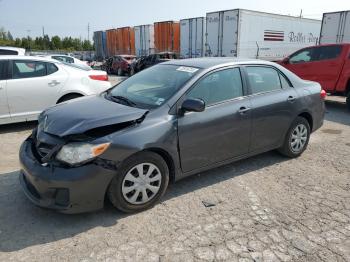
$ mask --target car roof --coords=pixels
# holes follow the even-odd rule
[[[267,61],[252,59],[239,59],[231,57],[207,57],[205,58],[196,58],[186,59],[172,60],[162,63],[163,64],[174,65],[183,66],[194,67],[198,68],[207,69],[220,66],[232,65],[245,64],[255,64],[270,65],[274,65],[276,64],[268,61]]]
[[[308,46],[311,47],[316,47],[331,46],[340,46],[338,45],[345,46],[350,46],[350,43],[333,43],[329,44],[323,44],[312,46]]]
[[[55,63],[60,61],[58,61],[47,57],[33,56],[29,56],[11,55],[3,55],[5,56],[0,56],[0,60],[33,60],[40,61],[55,62]]]
[[[9,50],[17,51],[21,51],[25,52],[25,49],[23,48],[14,47],[6,46],[0,46],[0,49]]]

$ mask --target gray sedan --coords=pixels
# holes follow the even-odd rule
[[[149,208],[159,201],[165,192],[169,182],[263,152],[276,149],[284,155],[293,158],[300,156],[306,149],[311,133],[322,126],[324,115],[324,92],[318,83],[303,80],[284,68],[274,63],[255,60],[235,60],[231,58],[203,58],[167,62],[142,71],[98,96],[91,96],[60,104],[44,111],[39,118],[39,124],[30,137],[25,140],[20,150],[22,169],[20,180],[24,192],[31,201],[40,206],[55,209],[65,213],[74,213],[90,211],[102,208],[106,196],[119,211],[134,212]]]

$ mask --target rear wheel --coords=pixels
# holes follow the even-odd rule
[[[141,152],[131,157],[124,162],[113,179],[108,189],[108,196],[112,204],[118,209],[124,212],[136,212],[144,210],[154,206],[161,198],[164,194],[167,188],[169,180],[169,170],[167,165],[163,158],[157,154],[152,152]]]
[[[299,156],[306,150],[309,140],[311,131],[310,130],[310,126],[308,122],[305,118],[301,117],[297,117],[294,121],[289,129],[287,134],[283,145],[278,151],[282,154],[288,157],[294,158]]]

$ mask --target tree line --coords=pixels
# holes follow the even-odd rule
[[[10,32],[5,30],[4,28],[0,28],[0,46],[9,46],[25,48],[27,50],[51,50],[74,51],[88,51],[94,49],[93,44],[88,40],[81,40],[80,38],[64,37],[62,38],[56,35],[50,38],[48,35],[32,38],[30,37],[14,38]]]

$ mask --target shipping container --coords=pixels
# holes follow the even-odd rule
[[[109,57],[117,54],[117,29],[111,29],[106,31],[106,35],[107,51],[107,57]]]
[[[205,28],[205,19],[206,18],[202,17],[195,18],[185,19],[180,20],[180,56],[183,58],[193,58],[200,57],[204,56],[204,41],[203,43]]]
[[[350,10],[346,11],[327,13],[323,14],[322,24],[320,36],[320,44],[344,43],[350,43]]]
[[[146,56],[154,53],[155,49],[154,42],[154,26],[152,25],[139,25],[141,26],[136,26],[134,27],[135,35],[135,52],[136,56]]]
[[[134,29],[130,27],[122,27],[124,28],[112,29],[106,31],[107,49],[107,54],[108,56],[119,55],[134,55],[135,53],[135,38]]]
[[[169,21],[165,21],[167,22],[158,22],[154,23],[154,27],[155,47],[155,51],[159,53],[160,52],[172,52],[179,53],[180,49],[180,41],[179,37],[180,33],[180,26],[179,22]]]
[[[283,58],[297,50],[304,47],[314,45],[318,43],[321,24],[320,20],[309,19],[268,13],[239,9],[207,13],[206,20],[206,33],[205,56],[228,56],[244,58],[254,58],[275,61]]]
[[[106,38],[106,32],[104,31],[98,31],[94,32],[93,38],[95,49],[95,56],[98,61],[101,61],[107,57],[107,53]]]
[[[117,54],[120,55],[135,55],[135,37],[134,28],[130,27],[124,27],[122,28],[118,28],[117,31]]]

